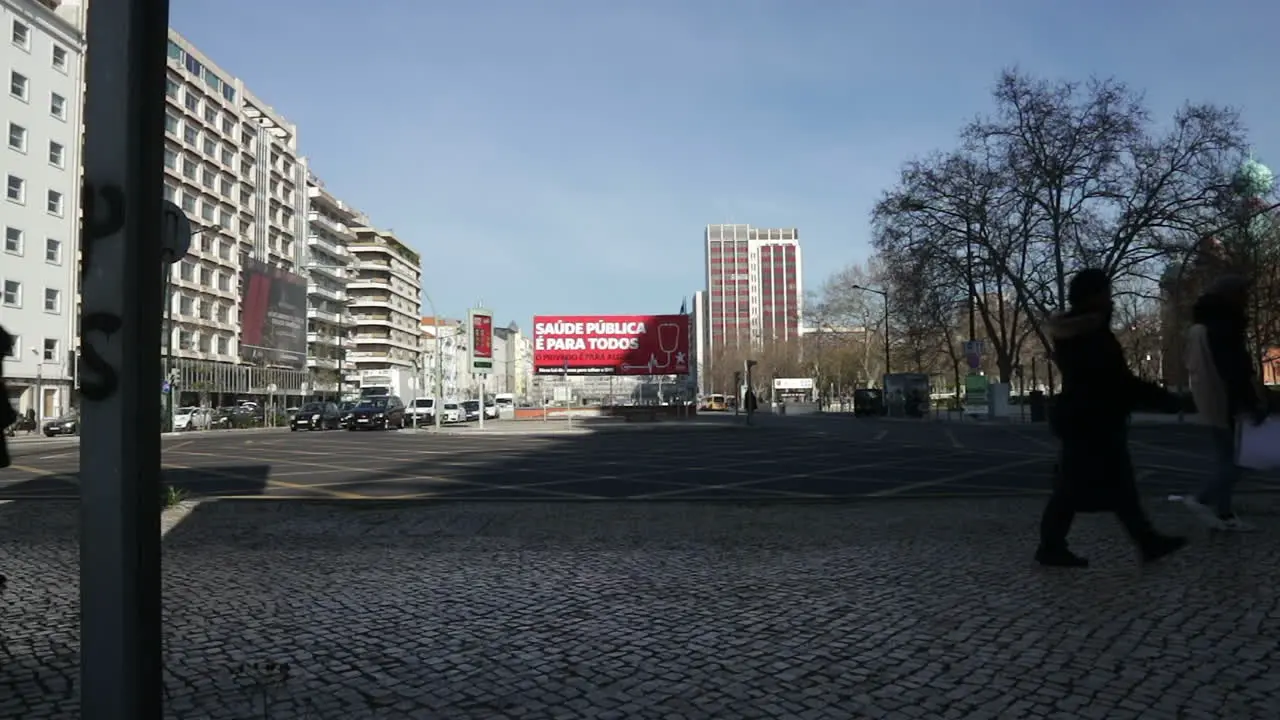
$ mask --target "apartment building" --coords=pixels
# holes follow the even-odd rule
[[[469,339],[463,320],[428,317],[421,318],[424,365],[427,382],[427,394],[434,395],[434,377],[440,373],[446,398],[468,399],[478,397],[482,388],[486,396],[502,393],[511,393],[520,398],[528,397],[533,377],[533,347],[531,338],[523,334],[515,323],[493,329],[493,372],[482,376],[472,374],[469,364]]]
[[[309,378],[304,347],[276,355],[274,362],[248,361],[248,348],[241,347],[245,261],[251,258],[277,269],[298,273],[304,261],[308,233],[305,159],[299,155],[297,128],[246,89],[243,81],[217,66],[177,32],[169,30],[167,100],[165,124],[165,198],[181,207],[192,221],[194,233],[190,254],[171,268],[167,326],[162,338],[162,351],[178,372],[182,402],[210,402],[209,396],[301,392]]]
[[[5,197],[0,204],[0,228],[3,232],[3,245],[0,249],[0,323],[17,339],[10,355],[4,359],[11,404],[21,412],[34,411],[39,420],[61,414],[71,406],[74,384],[77,293],[76,252],[79,218],[79,177],[83,98],[84,8],[80,3],[30,0],[0,0],[0,67],[7,89],[0,97],[0,125],[6,132],[6,146],[0,150],[0,175],[4,175]]]
[[[347,279],[346,294],[351,317],[351,331],[346,335],[349,348],[346,357],[353,371],[347,377],[360,387],[390,387],[394,393],[407,398],[422,394],[428,386],[422,351],[420,310],[422,297],[420,256],[391,232],[362,226],[352,228],[355,238],[347,246],[352,257],[351,274]]]
[[[346,362],[347,340],[345,336],[352,325],[346,289],[354,257],[347,246],[357,238],[352,228],[368,226],[368,220],[359,212],[334,196],[314,174],[307,178],[308,211],[307,216],[308,227],[305,271],[308,275],[307,320],[307,365],[311,375],[312,392],[345,395],[358,388],[358,383],[348,383],[344,377],[351,368]]]
[[[803,299],[801,255],[798,230],[794,228],[757,228],[743,224],[733,225],[707,225],[705,232],[707,283],[707,349],[712,356],[721,348],[756,347],[769,342],[788,342],[799,338]]]

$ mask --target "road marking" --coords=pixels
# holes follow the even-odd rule
[[[944,433],[947,438],[950,442],[953,448],[962,449],[964,447],[959,441],[954,434],[950,428],[944,429]]]
[[[43,456],[39,458],[42,461],[47,460],[51,460],[69,457],[74,456],[79,454],[77,453],[63,453],[51,455]]]
[[[741,489],[751,491],[754,484],[794,479],[803,479],[837,472],[837,470],[830,470],[813,473],[804,473],[777,475],[734,483],[720,483],[712,485],[697,483],[674,483],[686,486],[681,489],[630,496],[630,499],[661,499],[689,493],[707,490],[714,490]],[[862,469],[889,467],[918,461],[918,458],[902,458],[893,460],[849,466],[838,469],[843,472]],[[770,492],[764,489],[756,489],[755,492]],[[850,482],[863,480],[859,478]]]
[[[984,467],[974,470],[921,482],[914,483],[871,493],[868,497],[888,497],[916,491],[923,488],[932,487],[970,478],[1026,466],[1036,463],[1044,463],[1047,459],[1043,457],[1037,457],[1004,464]]]
[[[874,441],[880,441],[884,439],[888,434],[889,430],[882,430],[874,436]]]

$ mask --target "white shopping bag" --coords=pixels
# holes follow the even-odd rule
[[[1280,468],[1280,421],[1270,418],[1259,425],[1253,425],[1251,421],[1245,419],[1240,422],[1237,464],[1241,467],[1258,470],[1270,470]]]

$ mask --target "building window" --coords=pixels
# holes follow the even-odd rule
[[[4,357],[8,359],[18,359],[21,355],[21,340],[20,336],[11,336],[11,346],[8,352]]]
[[[65,149],[63,145],[55,141],[50,141],[48,156],[50,165],[60,168],[65,168]]]
[[[184,141],[189,145],[193,147],[197,147],[199,137],[195,126],[188,122],[185,124],[184,131]]]
[[[30,27],[27,25],[15,19],[12,23],[11,38],[11,42],[16,46],[28,51],[30,44]]]
[[[8,175],[7,179],[6,196],[8,200],[18,203],[25,203],[25,188],[26,190],[25,180],[14,175]]]
[[[203,151],[205,155],[211,158],[215,158],[217,154],[217,143],[211,138],[207,134],[203,141]]]
[[[198,176],[198,161],[191,157],[189,156],[183,158],[183,166],[182,173],[185,177],[194,181]]]
[[[180,264],[180,278],[185,281],[193,281],[195,277],[195,265],[188,261],[182,261]]]
[[[203,220],[211,222],[215,221],[216,217],[215,213],[216,209],[215,205],[208,201],[202,202],[200,215]]]
[[[22,101],[28,101],[29,82],[27,77],[15,71],[11,71],[10,86],[10,95]]]
[[[213,283],[213,270],[203,267],[200,270],[200,285],[207,287],[212,287]]]
[[[235,126],[234,122],[228,117],[223,117],[221,124],[221,128],[223,133],[229,136],[233,136]]]
[[[62,260],[62,242],[54,238],[46,238],[46,262],[52,264],[61,264]]]
[[[5,228],[4,248],[5,252],[17,255],[23,255],[24,236],[24,232],[18,228],[10,227]]]
[[[209,334],[201,334],[198,339],[198,347],[200,352],[208,353],[211,349],[211,342]]]
[[[52,47],[52,57],[51,55],[52,66],[56,69],[65,72],[68,66],[68,59],[69,55],[67,49],[55,43]]]
[[[193,316],[195,313],[195,302],[193,298],[189,296],[184,295],[179,297],[179,314],[185,316]]]
[[[234,184],[234,180],[231,178],[223,176],[219,182],[221,195],[228,198],[232,196]]]
[[[199,113],[199,97],[189,88],[185,92],[184,103],[186,108],[194,113]]]
[[[8,147],[13,150],[26,153],[27,143],[28,132],[25,128],[10,121],[8,128]]]
[[[221,150],[221,161],[223,165],[234,169],[234,160],[235,154],[229,147],[223,147]]]
[[[216,179],[216,174],[214,170],[206,167],[202,171],[202,185],[207,188],[213,189],[215,187]]]
[[[61,217],[63,214],[63,194],[53,190],[47,190],[47,213]]]
[[[227,229],[231,229],[233,220],[232,212],[226,208],[220,208],[218,221],[220,226]]]
[[[56,362],[59,357],[59,340],[46,337],[43,342],[43,360],[47,362]]]
[[[61,297],[60,289],[46,288],[44,292],[44,311],[50,313],[58,313],[61,309],[60,305]]]
[[[179,350],[191,350],[193,343],[193,332],[186,330],[179,330]]]
[[[216,308],[216,320],[221,323],[225,323],[229,322],[229,308],[225,305],[219,304]]]
[[[216,340],[217,354],[222,355],[229,355],[229,340],[224,336],[218,336]]]
[[[14,307],[20,307],[22,300],[22,286],[21,282],[13,280],[5,280],[3,286],[3,292],[1,298],[5,306]]]
[[[56,93],[51,93],[50,98],[50,114],[57,119],[66,120],[66,98]]]
[[[184,192],[182,196],[182,201],[181,205],[184,211],[188,213],[194,213],[196,210],[196,200],[194,195]]]
[[[203,113],[205,122],[212,127],[216,127],[218,123],[218,114],[216,108],[207,103]]]
[[[174,187],[166,183],[164,186],[163,195],[165,200],[171,202],[175,200],[177,191]]]
[[[164,161],[165,167],[172,169],[177,169],[177,152],[169,148],[165,149]]]
[[[225,261],[230,261],[231,257],[231,243],[225,241],[219,242],[218,254],[219,258]]]
[[[165,121],[165,129],[166,133],[176,136],[178,131],[178,121],[176,117],[170,113],[166,112]]]
[[[171,76],[166,78],[166,96],[170,98],[176,99],[179,93],[180,83]]]
[[[230,275],[223,273],[219,273],[217,279],[218,290],[224,292],[230,292]]]

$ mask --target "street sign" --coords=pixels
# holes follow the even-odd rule
[[[968,366],[971,370],[975,370],[980,367],[984,348],[982,340],[969,340],[964,343],[964,352]]]
[[[192,236],[191,224],[184,211],[177,205],[170,201],[164,201],[163,206],[160,239],[161,239],[161,260],[169,265],[175,263],[186,255],[190,249]]]

